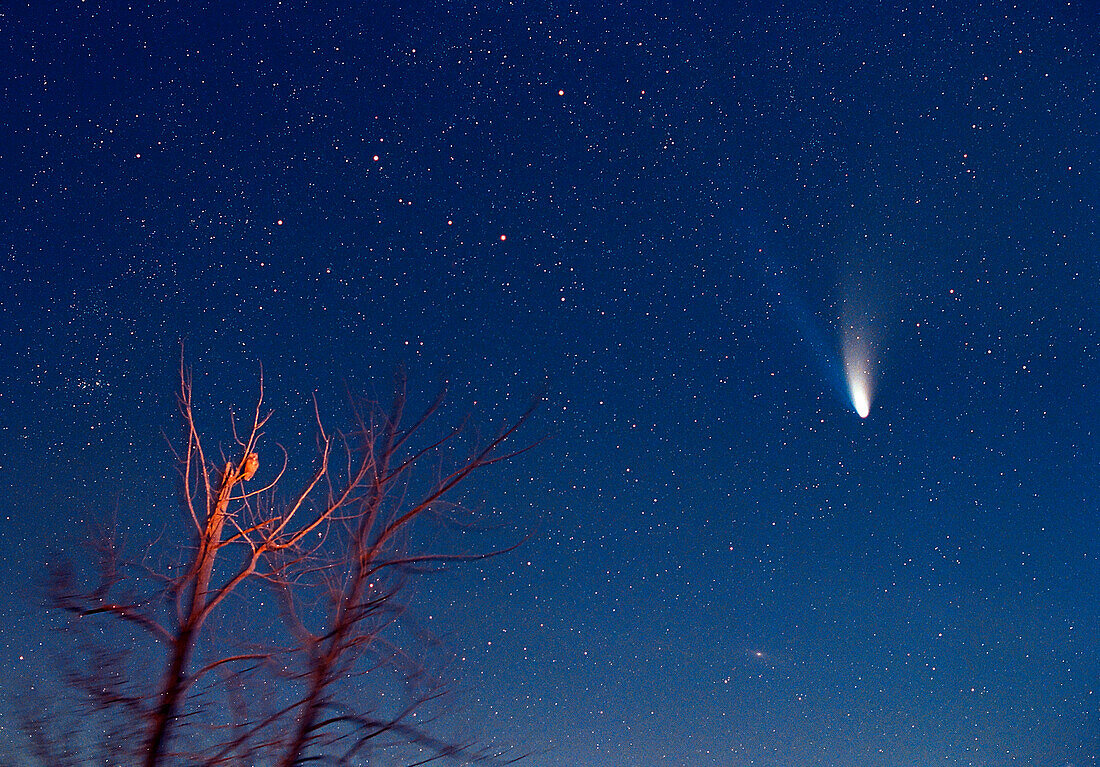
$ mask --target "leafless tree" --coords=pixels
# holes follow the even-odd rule
[[[263,387],[244,431],[232,420],[232,457],[211,458],[196,421],[190,375],[181,365],[179,403],[185,434],[179,455],[182,511],[193,541],[175,558],[169,537],[156,540],[135,559],[113,535],[93,535],[94,572],[87,576],[63,558],[51,571],[51,603],[68,614],[75,643],[67,675],[83,701],[85,729],[94,729],[102,764],[295,766],[307,763],[372,764],[401,747],[407,764],[438,760],[511,762],[500,752],[433,732],[432,705],[445,689],[431,665],[430,639],[405,618],[410,579],[442,569],[450,561],[480,559],[509,549],[474,553],[426,538],[427,522],[469,522],[449,496],[474,474],[525,451],[505,446],[530,417],[535,404],[482,440],[464,424],[438,431],[443,395],[412,419],[407,417],[406,381],[400,376],[391,406],[353,403],[353,429],[340,433],[327,432],[316,406],[317,460],[296,493],[279,492],[289,472],[287,453],[264,440],[271,413],[264,410]],[[76,729],[51,739],[39,713],[26,719],[40,759],[77,763]],[[275,454],[274,469],[262,465]]]

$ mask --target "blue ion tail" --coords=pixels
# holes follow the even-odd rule
[[[777,305],[787,317],[808,348],[815,366],[823,377],[828,386],[841,403],[847,402],[848,396],[844,373],[841,365],[837,364],[836,347],[823,329],[821,321],[798,291],[792,286],[783,269],[765,264],[764,273],[773,298],[777,300]]]

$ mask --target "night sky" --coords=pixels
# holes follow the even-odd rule
[[[1100,764],[1100,260],[1097,207],[1100,196],[1100,16],[1092,1],[1002,3],[818,3],[376,2],[122,3],[6,3],[0,14],[0,486],[6,499],[0,518],[0,688],[43,690],[50,622],[38,610],[41,564],[51,549],[71,547],[89,522],[113,517],[135,546],[154,538],[178,512],[169,439],[177,434],[175,392],[182,341],[209,440],[228,442],[228,410],[252,405],[262,362],[274,440],[303,457],[313,438],[312,393],[336,427],[349,389],[384,399],[399,365],[423,399],[450,381],[446,417],[491,426],[546,398],[524,436],[538,448],[470,484],[461,498],[508,521],[481,541],[495,547],[534,534],[517,552],[419,583],[413,609],[455,653],[457,729],[534,751],[529,767],[1068,765]],[[14,720],[4,703],[0,746],[15,749]],[[857,415],[852,391],[869,395],[869,417]]]

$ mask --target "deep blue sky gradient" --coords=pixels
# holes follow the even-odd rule
[[[337,421],[346,386],[384,397],[397,364],[427,393],[451,380],[454,418],[471,409],[480,423],[520,411],[533,393],[548,396],[529,437],[549,437],[537,450],[469,489],[469,497],[513,521],[492,544],[539,531],[519,552],[422,585],[417,608],[457,653],[459,697],[472,727],[537,751],[528,765],[765,765],[1096,765],[1100,754],[1100,601],[1097,194],[1099,21],[1092,3],[986,3],[963,10],[934,4],[433,2],[281,3],[20,4],[3,9],[0,159],[0,481],[4,489],[0,683],[12,688],[37,674],[46,638],[32,602],[39,562],[91,519],[116,512],[132,541],[153,537],[176,510],[165,434],[175,434],[173,391],[181,338],[212,431],[231,405],[249,407],[262,360],[276,439],[302,455],[311,438],[311,392]],[[829,387],[844,303],[855,295],[878,337],[877,395],[864,422]]]

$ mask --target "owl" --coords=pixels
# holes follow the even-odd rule
[[[250,452],[246,457],[241,468],[240,477],[242,481],[247,481],[252,479],[256,472],[259,465],[258,454],[255,452]]]

